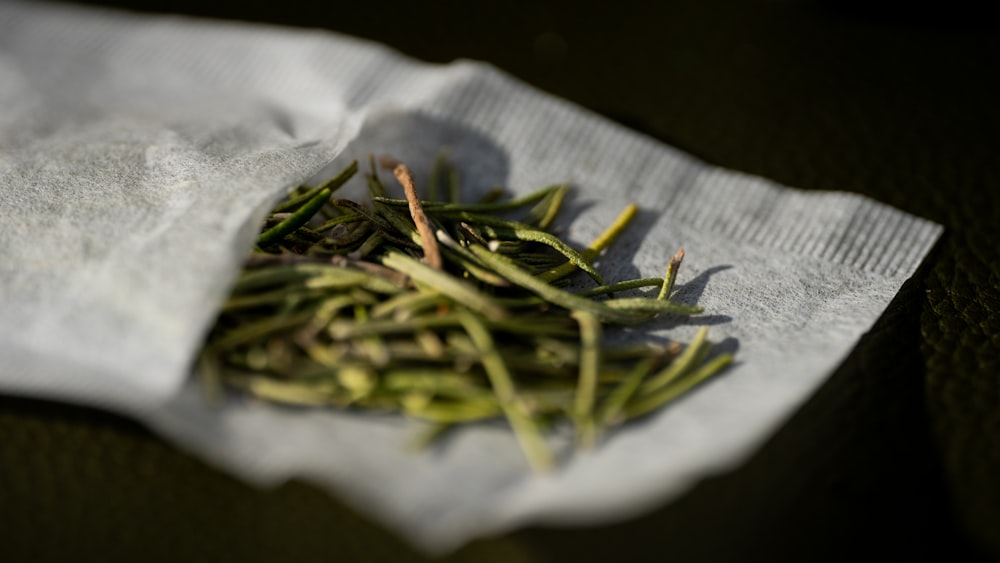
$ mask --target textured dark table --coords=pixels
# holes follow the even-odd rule
[[[578,2],[512,2],[496,8],[472,2],[440,2],[420,8],[384,3],[104,1],[108,5],[332,29],[382,41],[418,58],[440,62],[462,57],[486,60],[538,86],[715,163],[809,189],[838,189],[861,193],[945,225],[948,231],[929,258],[839,370],[747,464],[732,472],[707,479],[679,500],[643,518],[595,529],[531,529],[473,544],[451,557],[452,561],[833,561],[849,558],[921,561],[1000,561],[1000,150],[1000,42],[984,11],[971,2],[933,6],[903,2],[675,1],[640,8],[620,1],[601,8]],[[0,397],[0,561],[422,561],[421,557],[391,535],[305,483],[292,483],[272,491],[255,490],[205,465],[112,413],[12,397]]]

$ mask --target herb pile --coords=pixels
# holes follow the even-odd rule
[[[368,204],[332,197],[358,170],[356,161],[322,186],[298,188],[274,208],[205,345],[197,370],[210,390],[233,389],[276,403],[399,412],[431,423],[428,440],[459,424],[505,417],[532,467],[541,472],[552,467],[554,459],[543,437],[545,430],[562,420],[572,421],[579,446],[592,446],[605,428],[655,410],[722,369],[732,359],[727,353],[711,357],[704,327],[690,343],[606,345],[601,337],[608,324],[638,324],[662,314],[691,315],[702,309],[669,300],[684,251],[671,258],[665,276],[607,283],[591,263],[620,234],[637,210],[633,204],[591,245],[580,252],[549,232],[567,194],[567,185],[551,186],[517,199],[505,199],[502,190],[493,190],[475,203],[461,203],[456,171],[443,156],[436,161],[426,199],[419,199],[408,167],[385,157],[380,162],[403,186],[406,199],[392,199],[373,165],[365,176],[370,197]],[[595,287],[577,292],[564,289],[572,275],[589,275]],[[623,297],[645,287],[657,296]]]

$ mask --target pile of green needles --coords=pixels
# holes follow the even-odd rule
[[[601,335],[608,324],[637,324],[661,314],[691,315],[702,309],[669,301],[683,251],[672,257],[664,277],[607,283],[591,264],[637,212],[630,204],[604,234],[579,252],[548,231],[569,191],[566,185],[551,186],[517,199],[504,199],[503,190],[493,190],[475,203],[460,203],[457,173],[442,155],[435,163],[426,199],[419,199],[408,167],[385,157],[380,162],[404,186],[405,199],[391,199],[372,162],[366,178],[371,201],[367,204],[332,197],[358,170],[356,161],[322,186],[297,188],[273,210],[205,345],[197,370],[210,390],[233,389],[276,403],[396,412],[431,423],[428,440],[459,424],[503,417],[507,420],[532,467],[543,472],[555,463],[542,434],[552,425],[567,418],[574,426],[579,446],[592,446],[604,428],[655,410],[722,369],[732,358],[727,354],[711,356],[704,327],[690,343],[606,345]],[[583,291],[564,290],[570,276],[584,274],[594,279],[594,287]],[[646,287],[657,296],[621,297]]]

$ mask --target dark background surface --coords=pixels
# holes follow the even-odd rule
[[[984,10],[971,2],[929,5],[902,2],[716,1],[683,0],[643,4],[439,2],[429,6],[384,3],[117,1],[105,5],[336,30],[381,41],[423,60],[445,62],[460,58],[484,59],[534,85],[715,163],[807,189],[837,189],[860,193],[946,225],[946,233],[926,262],[832,378],[741,469],[703,481],[679,500],[639,519],[595,529],[531,529],[471,544],[448,559],[455,561],[827,561],[880,558],[915,561],[1000,561],[1000,184],[999,34]],[[105,412],[14,397],[0,397],[0,560],[207,561],[422,561],[406,544],[305,483],[292,483],[270,492],[250,488],[161,441],[138,425]]]

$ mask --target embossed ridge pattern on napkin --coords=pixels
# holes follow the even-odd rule
[[[857,195],[797,190],[709,165],[526,86],[488,66],[468,61],[436,66],[411,61],[382,47],[325,32],[137,15],[43,4],[0,4],[0,358],[0,392],[82,402],[129,413],[180,445],[249,480],[270,485],[298,475],[322,485],[431,552],[442,553],[469,540],[532,522],[599,522],[631,515],[669,500],[698,479],[739,463],[825,379],[880,314],[940,234],[941,227]],[[673,406],[613,434],[594,452],[570,457],[561,434],[552,438],[564,461],[558,473],[531,475],[509,433],[499,424],[460,430],[442,447],[417,455],[405,448],[417,426],[400,418],[284,409],[235,400],[209,406],[188,378],[189,365],[267,206],[289,186],[330,175],[351,159],[386,152],[414,165],[419,180],[444,144],[474,192],[500,183],[519,193],[556,181],[573,182],[575,219],[559,226],[576,243],[589,241],[630,201],[643,207],[636,225],[597,265],[608,279],[659,275],[678,246],[688,250],[677,296],[705,307],[706,315],[679,326],[655,325],[677,339],[689,339],[698,323],[711,324],[711,339],[737,355],[737,365]]]

